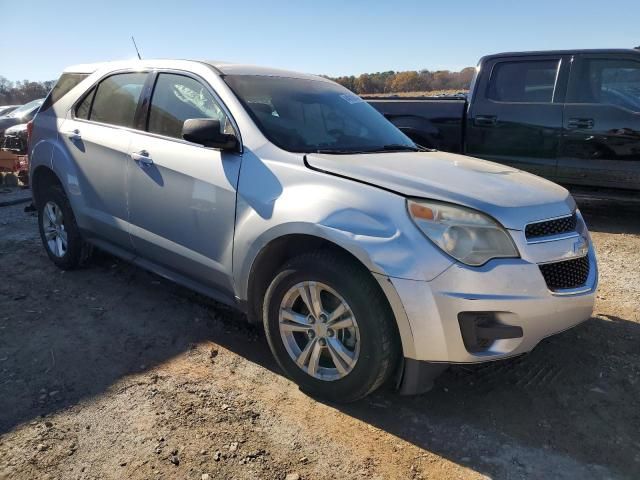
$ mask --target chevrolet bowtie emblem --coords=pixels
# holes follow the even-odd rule
[[[576,256],[583,256],[587,254],[588,252],[588,245],[586,239],[582,238],[579,239],[581,240],[576,241],[573,246],[573,251]]]

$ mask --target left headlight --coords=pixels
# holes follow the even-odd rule
[[[408,211],[411,217],[420,230],[432,241],[448,254],[457,260],[469,266],[479,266],[494,258],[507,258],[520,257],[517,249],[507,231],[490,217],[472,209],[451,204],[432,201],[413,199],[407,199],[407,205]]]

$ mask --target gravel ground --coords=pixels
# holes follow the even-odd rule
[[[640,478],[640,217],[637,210],[599,203],[581,205],[599,253],[601,279],[594,317],[576,328],[543,341],[530,355],[484,366],[452,368],[441,377],[432,392],[418,397],[401,397],[384,390],[356,404],[345,406],[326,405],[304,395],[278,371],[261,333],[230,310],[111,257],[99,254],[90,267],[74,272],[60,272],[48,261],[37,236],[35,217],[19,205],[0,208],[0,479],[293,479],[562,478]]]

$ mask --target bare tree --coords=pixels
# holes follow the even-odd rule
[[[10,81],[4,77],[0,76],[0,105],[24,104],[36,99],[45,97],[54,85],[56,81],[50,81],[38,82],[26,80],[14,82]]]
[[[358,94],[389,93],[428,91],[445,89],[464,90],[468,89],[475,70],[473,67],[468,67],[458,72],[444,71],[431,72],[427,70],[395,72],[391,71],[371,73],[365,73],[358,76],[346,76],[331,79]]]

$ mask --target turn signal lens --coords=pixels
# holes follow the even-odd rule
[[[433,210],[426,206],[413,202],[409,202],[409,208],[410,212],[413,217],[426,220],[434,220],[434,214]]]

